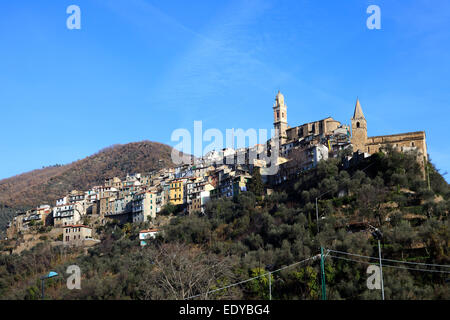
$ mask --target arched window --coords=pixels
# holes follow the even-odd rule
[[[360,122],[357,122],[356,127],[359,128],[360,128]]]

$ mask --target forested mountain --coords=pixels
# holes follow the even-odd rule
[[[171,155],[172,150],[170,146],[159,143],[146,141],[119,145],[115,145],[104,149],[93,155],[81,160],[65,165],[52,166],[22,174],[0,181],[0,231],[4,229],[6,224],[11,218],[15,211],[21,210],[42,204],[54,205],[55,200],[73,190],[86,190],[95,185],[102,185],[105,179],[116,176],[123,177],[129,173],[146,173],[156,169],[172,166]]]
[[[11,207],[24,206],[35,206],[42,203],[52,203],[55,199],[75,189],[80,190],[85,190],[94,185],[101,185],[106,178],[117,176],[122,177],[129,173],[139,172],[144,173],[164,167],[172,166],[171,155],[172,147],[157,142],[143,141],[144,142],[131,143],[123,145],[114,145],[86,158],[67,165],[48,167],[26,173],[6,179],[0,181],[0,203]]]
[[[103,241],[84,255],[80,249],[65,249],[44,243],[19,255],[0,255],[0,297],[7,299],[39,299],[39,276],[51,269],[63,275],[68,265],[75,264],[80,266],[82,274],[82,290],[68,290],[63,276],[47,282],[48,299],[182,299],[197,295],[197,299],[267,299],[269,292],[269,275],[263,275],[269,271],[275,271],[270,278],[272,297],[276,299],[320,299],[321,293],[319,259],[315,258],[321,245],[325,250],[325,278],[327,299],[380,299],[380,290],[369,290],[367,286],[367,266],[378,262],[368,257],[378,257],[378,246],[368,226],[379,228],[383,235],[381,243],[383,258],[393,260],[384,262],[383,274],[386,299],[450,299],[449,275],[450,255],[450,227],[448,216],[450,205],[450,189],[442,176],[430,165],[430,187],[413,156],[389,150],[386,154],[378,153],[351,170],[344,170],[340,158],[320,162],[317,167],[282,185],[269,196],[261,196],[259,175],[255,174],[249,190],[232,199],[221,199],[209,202],[204,215],[173,216],[170,223],[163,228],[162,236],[143,248],[139,247],[138,232],[149,225],[122,225],[108,224],[99,231]],[[257,276],[261,277],[208,295],[209,291]],[[318,197],[319,221],[316,220],[315,201]],[[276,270],[301,261],[302,262],[280,271]]]

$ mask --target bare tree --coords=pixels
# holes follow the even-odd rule
[[[200,248],[177,243],[161,244],[159,248],[147,250],[145,256],[153,261],[155,268],[152,273],[148,275],[141,285],[140,288],[144,299],[170,299],[179,300],[200,294],[199,299],[208,299],[211,297],[206,293],[218,287],[218,283],[227,283],[233,276],[231,269],[232,264],[230,258],[217,256],[217,255],[206,253]]]
[[[378,221],[379,226],[383,225],[384,218],[386,214],[386,208],[382,204],[384,203],[387,192],[384,187],[377,186],[373,186],[369,184],[364,184],[360,189],[357,195],[358,199],[357,201],[361,212],[369,218],[375,217]]]

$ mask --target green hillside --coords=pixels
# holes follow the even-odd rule
[[[269,299],[269,276],[263,274],[274,271],[270,279],[272,299],[321,299],[320,259],[309,259],[319,254],[321,245],[326,255],[324,266],[327,299],[380,299],[380,290],[369,290],[366,286],[368,265],[378,262],[365,257],[378,257],[378,246],[369,229],[369,225],[382,230],[382,257],[396,261],[383,261],[383,276],[386,299],[450,299],[449,264],[450,224],[448,218],[450,203],[450,187],[433,166],[429,166],[429,187],[413,154],[402,154],[390,150],[386,154],[378,153],[355,167],[344,171],[341,159],[332,159],[319,163],[318,167],[283,185],[268,196],[258,195],[259,176],[255,175],[250,192],[244,193],[233,199],[220,199],[209,203],[205,215],[176,216],[164,227],[162,236],[144,248],[139,248],[138,231],[146,226],[108,224],[101,231],[102,243],[88,251],[86,255],[76,249],[50,248],[46,243],[20,255],[0,255],[0,299],[39,299],[39,276],[51,269],[63,274],[67,265],[76,264],[82,269],[82,290],[67,290],[64,277],[49,281],[47,291],[49,299],[181,299],[199,295],[198,299]],[[258,276],[254,280],[206,295],[205,292]],[[317,227],[315,197],[320,197],[318,204],[319,225]],[[286,266],[292,267],[277,271]]]

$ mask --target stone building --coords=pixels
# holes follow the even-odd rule
[[[273,105],[274,113],[274,129],[279,131],[280,145],[280,150],[282,145],[304,138],[311,136],[322,136],[330,134],[335,130],[341,126],[340,122],[330,117],[321,120],[303,124],[295,127],[290,127],[287,122],[287,106],[286,106],[283,94],[279,91],[276,97],[274,107]]]
[[[369,137],[367,135],[367,123],[360,104],[359,99],[357,99],[353,117],[351,118],[352,134],[351,141],[355,152],[358,150],[365,153],[372,154],[379,152],[381,148],[389,145],[401,152],[413,150],[418,150],[421,157],[420,162],[427,161],[428,159],[426,140],[426,136],[424,131],[413,132]]]
[[[327,135],[332,133],[335,130],[341,126],[341,124],[339,121],[335,120],[331,117],[326,118],[321,120],[308,123],[295,127],[289,127],[286,131],[287,141],[292,141],[308,137],[309,136]]]
[[[196,211],[204,213],[205,204],[209,201],[210,197],[210,192],[214,189],[213,185],[205,180],[198,180],[188,184],[189,188],[187,192],[188,211],[189,215]]]
[[[84,241],[92,239],[92,228],[82,225],[68,225],[64,227],[63,238],[63,244],[65,245],[78,246],[83,245]]]
[[[287,122],[287,108],[283,94],[279,91],[275,99],[275,103],[273,107],[274,113],[274,129],[279,131],[280,151],[280,156],[285,158],[289,161],[284,164],[285,173],[277,176],[278,181],[283,181],[283,176],[287,177],[301,170],[313,167],[321,160],[317,156],[314,162],[310,158],[314,153],[315,147],[321,145],[321,153],[327,148],[331,156],[336,156],[340,150],[346,149],[352,145],[354,152],[362,152],[370,155],[378,152],[384,147],[389,145],[401,152],[413,150],[419,151],[419,162],[423,167],[424,161],[428,160],[425,131],[422,131],[388,135],[368,137],[367,132],[367,122],[362,110],[359,99],[357,99],[353,115],[351,119],[351,136],[350,134],[350,126],[344,125],[330,117],[317,121],[307,123],[294,127],[290,127]]]

